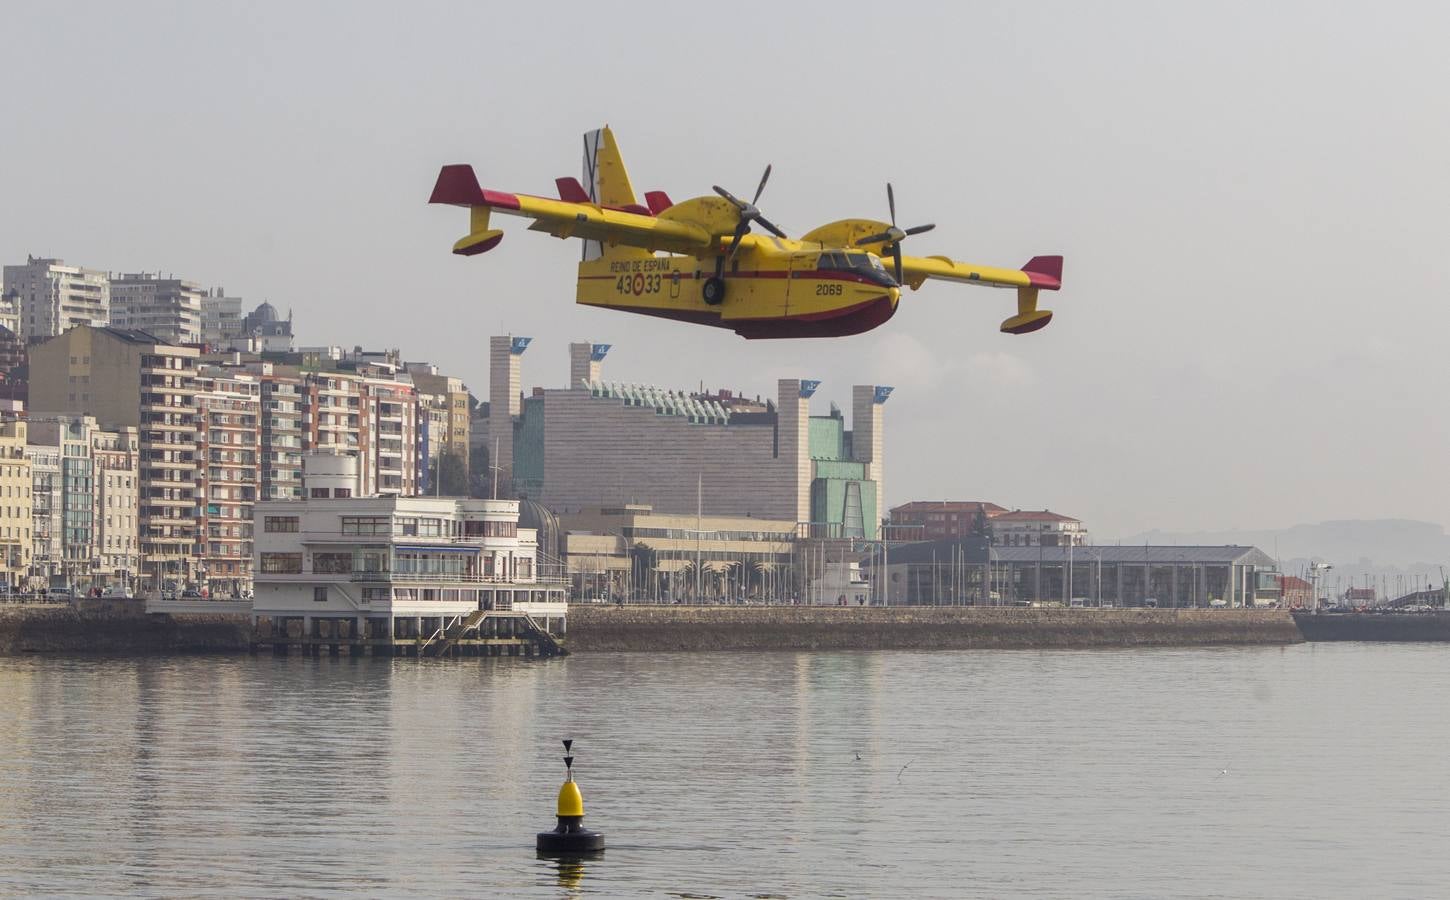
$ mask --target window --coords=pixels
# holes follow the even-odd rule
[[[264,521],[264,532],[283,532],[294,533],[299,530],[299,517],[293,516],[265,516]]]
[[[391,525],[389,517],[343,516],[341,520],[341,533],[345,535],[389,535]]]
[[[310,489],[310,497],[313,499],[323,499],[327,498],[329,494],[328,489],[324,488],[314,488],[316,487]]]
[[[350,488],[335,488],[333,494],[334,498],[351,498],[352,493]]]
[[[317,574],[349,574],[352,570],[352,553],[320,552],[313,555],[313,572]]]
[[[260,554],[261,571],[265,574],[300,574],[302,570],[302,553],[283,553],[265,552]]]
[[[313,593],[313,598],[314,602],[327,602],[328,598],[328,587],[324,585],[314,586]]]

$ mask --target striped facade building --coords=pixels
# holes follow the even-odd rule
[[[881,513],[884,454],[882,407],[891,389],[870,384],[853,387],[851,429],[834,405],[826,415],[812,415],[811,398],[820,382],[802,379],[779,379],[775,397],[762,403],[742,401],[725,392],[706,394],[606,381],[601,370],[607,346],[585,343],[570,345],[570,383],[564,388],[535,388],[529,396],[521,396],[521,360],[529,339],[497,336],[491,342],[489,413],[476,443],[499,469],[500,484],[561,514],[602,506],[643,503],[662,513],[749,517],[798,522],[814,536],[876,538]]]

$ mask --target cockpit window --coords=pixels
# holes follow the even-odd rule
[[[846,255],[846,257],[850,268],[869,268],[884,272],[884,267],[879,258],[871,254],[863,253],[851,253]]]

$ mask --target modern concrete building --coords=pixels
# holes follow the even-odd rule
[[[875,538],[878,531],[884,458],[882,409],[891,388],[866,384],[853,388],[853,430],[833,405],[826,415],[811,416],[810,399],[820,382],[801,379],[778,379],[776,397],[763,403],[735,405],[733,395],[697,393],[601,380],[585,381],[585,375],[601,375],[602,345],[575,344],[570,347],[570,386],[535,389],[529,397],[519,397],[520,359],[528,338],[495,337],[490,340],[490,398],[484,441],[504,483],[515,495],[537,500],[561,515],[590,507],[645,504],[662,513],[693,514],[699,504],[707,514],[806,523],[817,536]]]
[[[264,618],[285,630],[288,622],[300,622],[302,634],[379,638],[427,638],[480,611],[519,611],[551,624],[563,621],[567,608],[562,577],[537,571],[535,530],[519,527],[517,501],[355,495],[359,460],[354,454],[317,452],[305,455],[305,499],[293,501],[260,501],[255,508],[255,588],[252,619]]]
[[[202,300],[208,293],[197,283],[169,276],[163,277],[158,274],[136,273],[115,275],[111,280],[111,326],[118,329],[144,331],[166,342],[177,344],[201,343],[202,339]]]
[[[142,572],[150,589],[160,590],[166,581],[187,582],[196,574],[192,553],[197,537],[196,348],[170,345],[147,332],[80,326],[31,348],[31,406],[36,414],[93,415],[104,429],[137,428],[139,435],[140,473],[140,543]]]
[[[66,265],[62,259],[29,257],[26,264],[5,266],[3,270],[4,292],[15,297],[18,304],[18,332],[24,340],[34,341],[61,334],[67,329],[80,325],[103,327],[110,323],[111,292],[109,276],[102,271]]]
[[[0,582],[8,591],[23,586],[31,565],[33,540],[32,501],[33,488],[30,465],[25,452],[28,435],[26,421],[12,419],[0,423]]]

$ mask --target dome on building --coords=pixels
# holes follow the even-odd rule
[[[562,559],[562,549],[563,533],[557,516],[539,502],[523,498],[519,503],[518,527],[537,529],[537,545],[539,552],[551,562]]]
[[[268,323],[278,321],[278,314],[276,308],[268,302],[264,301],[253,311],[249,317],[253,323]]]

